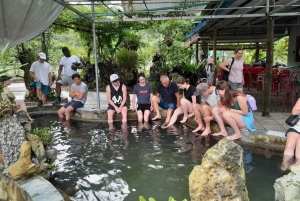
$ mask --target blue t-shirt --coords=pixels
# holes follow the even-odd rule
[[[136,94],[137,96],[138,101],[136,102],[139,104],[151,104],[150,98],[150,94],[153,93],[152,88],[152,86],[148,83],[147,82],[145,86],[141,86],[138,84],[135,85],[133,90],[133,94]]]
[[[165,102],[171,103],[175,103],[175,104],[177,103],[177,99],[175,95],[178,91],[177,85],[174,83],[170,82],[169,86],[166,89],[161,83],[158,85],[157,92],[161,95],[161,99]]]

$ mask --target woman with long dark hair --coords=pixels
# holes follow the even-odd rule
[[[222,107],[217,107],[213,108],[213,115],[215,119],[218,123],[220,127],[221,131],[212,135],[217,136],[228,136],[224,123],[225,122],[230,125],[234,131],[234,134],[228,137],[233,140],[238,139],[242,137],[240,129],[247,129],[251,131],[255,131],[254,124],[254,120],[252,110],[250,104],[249,104],[246,96],[243,92],[235,90],[231,90],[230,84],[225,81],[221,81],[217,84],[216,88],[221,98],[220,101]]]

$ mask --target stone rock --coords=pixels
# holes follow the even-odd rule
[[[31,161],[31,143],[28,141],[24,142],[23,142],[20,148],[20,153],[21,151],[20,157],[17,161],[17,162],[11,165],[7,168],[7,170],[12,179],[15,180],[20,178],[23,176],[41,172],[46,169],[45,168],[44,166],[40,166],[40,168],[36,167]]]
[[[22,125],[25,133],[25,137],[26,136],[31,133],[32,129],[31,124],[28,122],[27,122]]]
[[[0,148],[2,152],[2,155],[4,160],[5,168],[8,168],[9,166],[17,161],[20,155],[20,148],[21,144],[25,141],[25,137],[24,130],[21,124],[17,121],[17,117],[15,115],[13,116],[6,116],[1,118],[0,121]]]
[[[299,184],[300,178],[300,166],[291,166],[291,171],[289,174],[277,179],[276,180],[274,185],[275,193],[275,201],[293,201],[300,200],[300,182]]]
[[[4,165],[4,156],[3,158],[2,154],[0,154],[0,163],[3,163]]]
[[[22,110],[19,111],[15,114],[14,114],[16,117],[18,122],[23,123],[24,123],[28,122],[28,118],[26,112]]]
[[[39,164],[45,163],[43,162],[46,162],[46,158],[45,151],[43,144],[39,137],[37,135],[29,134],[28,133],[27,138],[29,141],[31,145],[31,147],[34,153],[36,159],[37,158],[39,162]]]
[[[203,158],[201,165],[195,167],[189,177],[189,185],[191,201],[249,201],[248,194],[245,183],[245,174],[243,166],[243,149],[238,145],[231,140],[224,138],[206,152]]]
[[[49,162],[50,164],[53,163],[57,158],[57,153],[55,149],[49,149],[47,150],[46,151],[46,158],[47,158],[51,161]]]

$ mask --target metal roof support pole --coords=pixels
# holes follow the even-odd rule
[[[97,104],[97,109],[100,110],[100,100],[99,95],[98,78],[98,70],[97,53],[96,36],[95,23],[95,19],[94,4],[92,6],[92,15],[93,20],[92,24],[93,32],[93,37],[94,53],[95,70],[96,79],[95,77],[96,81],[96,88]]]
[[[274,36],[274,21],[273,17],[269,16],[268,15],[267,22],[267,42],[266,65],[266,71],[265,75],[264,84],[263,107],[262,116],[269,116],[270,114],[270,102],[271,96],[272,78],[272,74],[273,56]],[[269,1],[270,6],[274,6],[275,4],[275,0],[266,0]],[[273,10],[273,7],[271,7],[270,10]]]
[[[216,65],[217,59],[216,55],[217,49],[217,28],[214,28],[213,43],[213,58]],[[217,70],[215,70],[214,73],[213,80],[213,84],[211,85],[216,86],[216,80],[217,74]]]

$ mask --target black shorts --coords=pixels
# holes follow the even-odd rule
[[[291,127],[290,127],[287,131],[285,135],[287,138],[287,134],[290,132],[294,132],[300,134],[300,132],[299,132],[295,129]]]
[[[146,110],[149,110],[150,111],[151,104],[138,104],[137,111],[141,110],[144,114],[145,109]]]
[[[108,104],[108,109],[106,110],[115,110],[115,109],[112,105]],[[115,106],[120,107],[120,105],[117,105]],[[122,107],[126,107],[126,103],[125,105]]]

